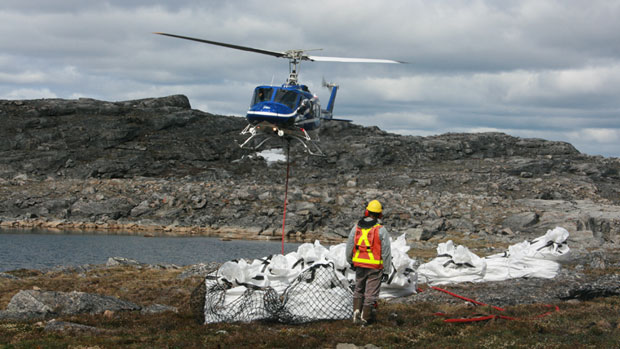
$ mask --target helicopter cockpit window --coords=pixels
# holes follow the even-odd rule
[[[253,95],[252,105],[254,105],[261,102],[270,101],[273,93],[273,88],[269,88],[265,87],[266,88],[259,88],[255,89],[254,96]]]
[[[298,95],[299,94],[294,91],[282,89],[279,89],[276,93],[276,95],[274,101],[285,105],[294,110],[297,105]]]

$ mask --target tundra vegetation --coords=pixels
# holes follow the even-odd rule
[[[102,266],[83,271],[47,271],[18,270],[7,273],[14,278],[0,278],[0,308],[5,308],[12,296],[21,290],[43,289],[68,292],[77,291],[114,296],[146,307],[153,304],[163,304],[177,310],[149,313],[138,311],[125,311],[69,315],[21,321],[0,320],[0,344],[3,348],[124,347],[268,348],[281,347],[335,348],[345,343],[362,347],[369,344],[384,348],[429,347],[572,347],[611,348],[617,346],[620,335],[620,295],[580,300],[556,301],[550,304],[560,308],[543,317],[537,317],[553,309],[545,307],[543,303],[529,303],[502,307],[506,310],[501,312],[489,306],[473,306],[463,301],[448,300],[425,285],[420,286],[424,291],[419,294],[436,293],[439,298],[427,300],[417,300],[415,294],[406,302],[380,302],[377,323],[362,328],[349,320],[323,321],[299,325],[262,322],[201,324],[196,321],[195,310],[190,301],[192,292],[204,280],[200,275],[179,278],[186,269],[168,269],[130,266]],[[447,323],[435,313],[444,313],[451,318],[472,317],[482,314],[512,316],[518,320],[499,319],[468,323]],[[457,291],[461,295],[484,300],[484,293],[495,286],[466,284]],[[620,272],[617,260],[615,266],[604,270],[585,270],[586,275],[597,275]],[[529,296],[535,299],[541,288],[535,288]],[[454,291],[455,287],[443,286]]]

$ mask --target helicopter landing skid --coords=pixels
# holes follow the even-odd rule
[[[310,155],[321,156],[325,155],[315,142],[310,136],[305,129],[296,127],[294,128],[282,128],[268,122],[264,121],[254,125],[249,124],[241,131],[241,135],[251,135],[240,146],[240,148],[257,150],[268,141],[275,138],[285,139],[290,141],[292,139],[299,141]]]

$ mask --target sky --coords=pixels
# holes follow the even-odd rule
[[[187,95],[193,108],[214,114],[244,116],[255,85],[284,83],[288,75],[288,62],[284,59],[152,34],[164,32],[274,51],[308,48],[310,55],[400,60],[409,64],[380,64],[303,62],[299,77],[326,105],[330,91],[320,86],[323,78],[340,86],[333,116],[400,134],[426,136],[454,132],[502,132],[513,136],[569,142],[583,153],[620,158],[620,0],[585,0],[460,1],[412,0],[368,1],[338,0],[286,1],[100,0],[2,0],[0,14],[0,99],[83,98],[116,101],[181,94]]]

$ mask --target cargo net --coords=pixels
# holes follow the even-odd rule
[[[230,281],[216,275],[208,276],[205,281],[206,289],[204,312],[205,323],[228,322],[274,321],[283,323],[294,324],[305,323],[320,320],[335,320],[351,318],[352,314],[352,292],[348,284],[343,283],[337,276],[332,263],[313,265],[304,270],[284,291],[281,295],[271,286],[263,287],[245,283],[240,284],[235,281]]]

